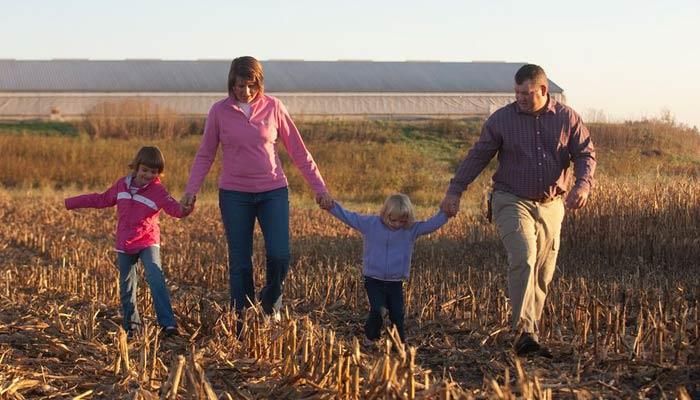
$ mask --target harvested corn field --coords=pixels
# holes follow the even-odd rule
[[[408,348],[397,345],[396,333],[386,332],[379,347],[362,346],[362,326],[368,305],[361,279],[361,238],[319,209],[292,206],[293,260],[284,293],[285,312],[280,322],[269,321],[258,308],[251,308],[240,322],[229,309],[225,242],[217,206],[203,202],[187,220],[161,217],[163,263],[181,336],[159,336],[148,290],[142,282],[138,304],[147,323],[142,335],[128,339],[120,327],[118,282],[113,247],[114,216],[111,210],[66,211],[58,194],[2,193],[0,206],[0,398],[258,399],[263,398],[315,399],[354,398],[651,398],[667,397],[690,398],[700,381],[699,259],[700,186],[693,179],[648,183],[602,180],[590,205],[565,219],[557,274],[552,284],[540,334],[553,351],[554,358],[518,358],[512,350],[505,276],[505,255],[494,229],[481,215],[460,214],[439,231],[418,241],[406,293]],[[256,282],[263,282],[264,251],[261,238],[256,238],[255,259]],[[418,216],[426,217],[432,210],[421,209]]]

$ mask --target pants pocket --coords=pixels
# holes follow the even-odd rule
[[[522,230],[521,224],[518,218],[514,217],[505,216],[500,218],[496,221],[498,229],[499,236],[502,240],[509,235]]]

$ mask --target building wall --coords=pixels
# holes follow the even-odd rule
[[[423,116],[447,118],[490,115],[494,111],[515,99],[511,93],[332,93],[327,94],[307,93],[269,93],[281,99],[292,115],[306,117],[347,117],[351,118],[366,117],[404,118]],[[148,102],[182,115],[205,117],[212,103],[226,96],[224,93],[29,93],[0,93],[0,119],[48,119],[52,118],[79,119],[95,106],[105,103],[117,103],[125,101]],[[562,101],[564,96],[556,92],[553,97]]]

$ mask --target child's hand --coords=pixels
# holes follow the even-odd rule
[[[333,206],[335,202],[334,201],[332,197],[328,192],[323,192],[325,193],[318,194],[316,197],[316,201],[320,208],[321,208],[325,210],[329,210],[334,207]]]
[[[450,218],[456,216],[459,210],[460,206],[460,196],[452,195],[449,194],[445,196],[440,205],[441,210]]]
[[[186,194],[180,202],[180,207],[182,212],[185,216],[190,214],[194,209],[194,206],[196,202],[196,195],[191,195],[189,198]],[[186,199],[185,198],[187,197],[187,201],[185,201]]]

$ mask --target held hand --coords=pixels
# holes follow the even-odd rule
[[[185,193],[182,198],[181,197],[180,204],[181,208],[185,211],[191,211],[196,199],[195,195],[189,193]]]
[[[194,206],[196,202],[196,196],[193,196],[193,197],[189,206],[187,207],[183,206],[181,201],[180,206],[183,217],[189,216],[194,210]]]
[[[333,206],[334,205],[334,201],[332,197],[328,192],[323,192],[325,193],[317,194],[316,197],[316,201],[320,208],[324,209],[325,210],[330,210]]]
[[[566,208],[574,210],[579,209],[583,207],[587,204],[589,193],[588,191],[579,187],[574,187],[570,193],[566,196],[565,203]]]
[[[447,194],[442,201],[440,205],[441,210],[449,217],[454,217],[458,213],[460,205],[460,196],[455,195]]]

